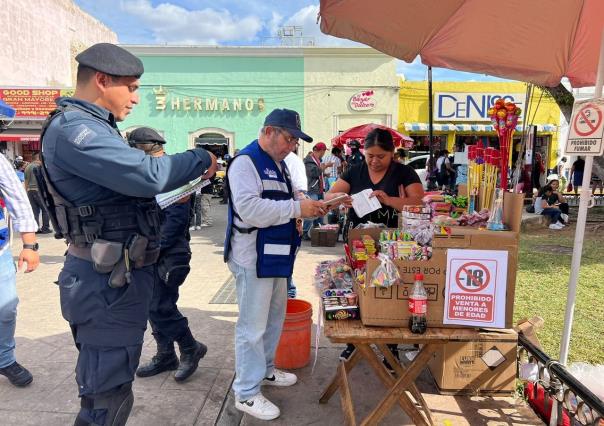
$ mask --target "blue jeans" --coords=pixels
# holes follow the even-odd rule
[[[240,401],[246,400],[259,393],[262,380],[273,375],[275,353],[280,338],[286,311],[287,295],[286,278],[258,278],[255,269],[246,269],[231,261],[228,265],[236,280],[236,284],[239,314],[235,332],[236,377],[233,384],[233,388],[236,398]]]
[[[287,280],[287,288],[288,298],[296,298],[297,294],[297,288],[294,282],[293,281],[293,277],[290,276]]]
[[[15,344],[14,333],[15,335],[16,318],[18,299],[16,291],[16,269],[10,248],[8,248],[0,256],[0,368],[6,367],[15,362],[15,356],[14,354]]]
[[[310,238],[309,230],[313,227],[319,226],[319,225],[323,224],[323,217],[319,217],[314,219],[304,219],[303,224],[303,238]],[[311,199],[315,200],[319,200],[323,199],[323,194],[308,193],[307,196]]]
[[[551,223],[554,224],[560,221],[561,221],[561,213],[562,213],[559,209],[551,208],[545,208],[541,213],[541,215],[549,216],[551,219]]]

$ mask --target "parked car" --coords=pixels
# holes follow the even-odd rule
[[[426,164],[429,158],[429,155],[422,155],[416,156],[407,161],[407,165],[411,166],[416,172],[420,178],[424,189],[427,189],[427,173]]]

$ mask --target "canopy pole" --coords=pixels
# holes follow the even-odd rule
[[[574,312],[578,277],[580,269],[585,230],[587,211],[591,203],[592,198],[590,184],[593,162],[593,156],[586,156],[580,199],[572,259],[570,278],[569,282],[564,326],[561,345],[559,360],[562,364],[566,365],[568,360],[568,355]],[[604,80],[604,30],[602,34],[597,78],[594,95],[596,99],[602,97],[602,91]]]
[[[429,135],[429,160],[428,164],[432,167],[434,163],[433,156],[434,156],[433,149],[433,102],[432,79],[432,67],[428,65],[428,91],[429,125],[428,129]],[[428,178],[432,171],[428,169],[427,174]]]

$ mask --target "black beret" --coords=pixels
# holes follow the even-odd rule
[[[100,72],[116,76],[123,76],[140,77],[144,72],[144,67],[142,61],[136,56],[124,49],[116,45],[108,43],[99,43],[90,47],[78,54],[75,58],[80,65],[88,67]]]
[[[128,141],[133,144],[141,144],[150,143],[165,144],[166,142],[164,138],[156,131],[148,127],[140,127],[129,133],[128,137]]]

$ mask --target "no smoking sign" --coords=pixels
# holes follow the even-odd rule
[[[604,145],[603,141],[604,135],[604,99],[600,98],[575,102],[573,109],[568,138],[565,148],[565,154],[575,154],[597,156],[604,154]]]
[[[449,249],[447,255],[447,282],[445,296],[445,305],[443,323],[450,324],[498,327],[505,327],[505,312],[508,251],[486,250],[465,250]]]

